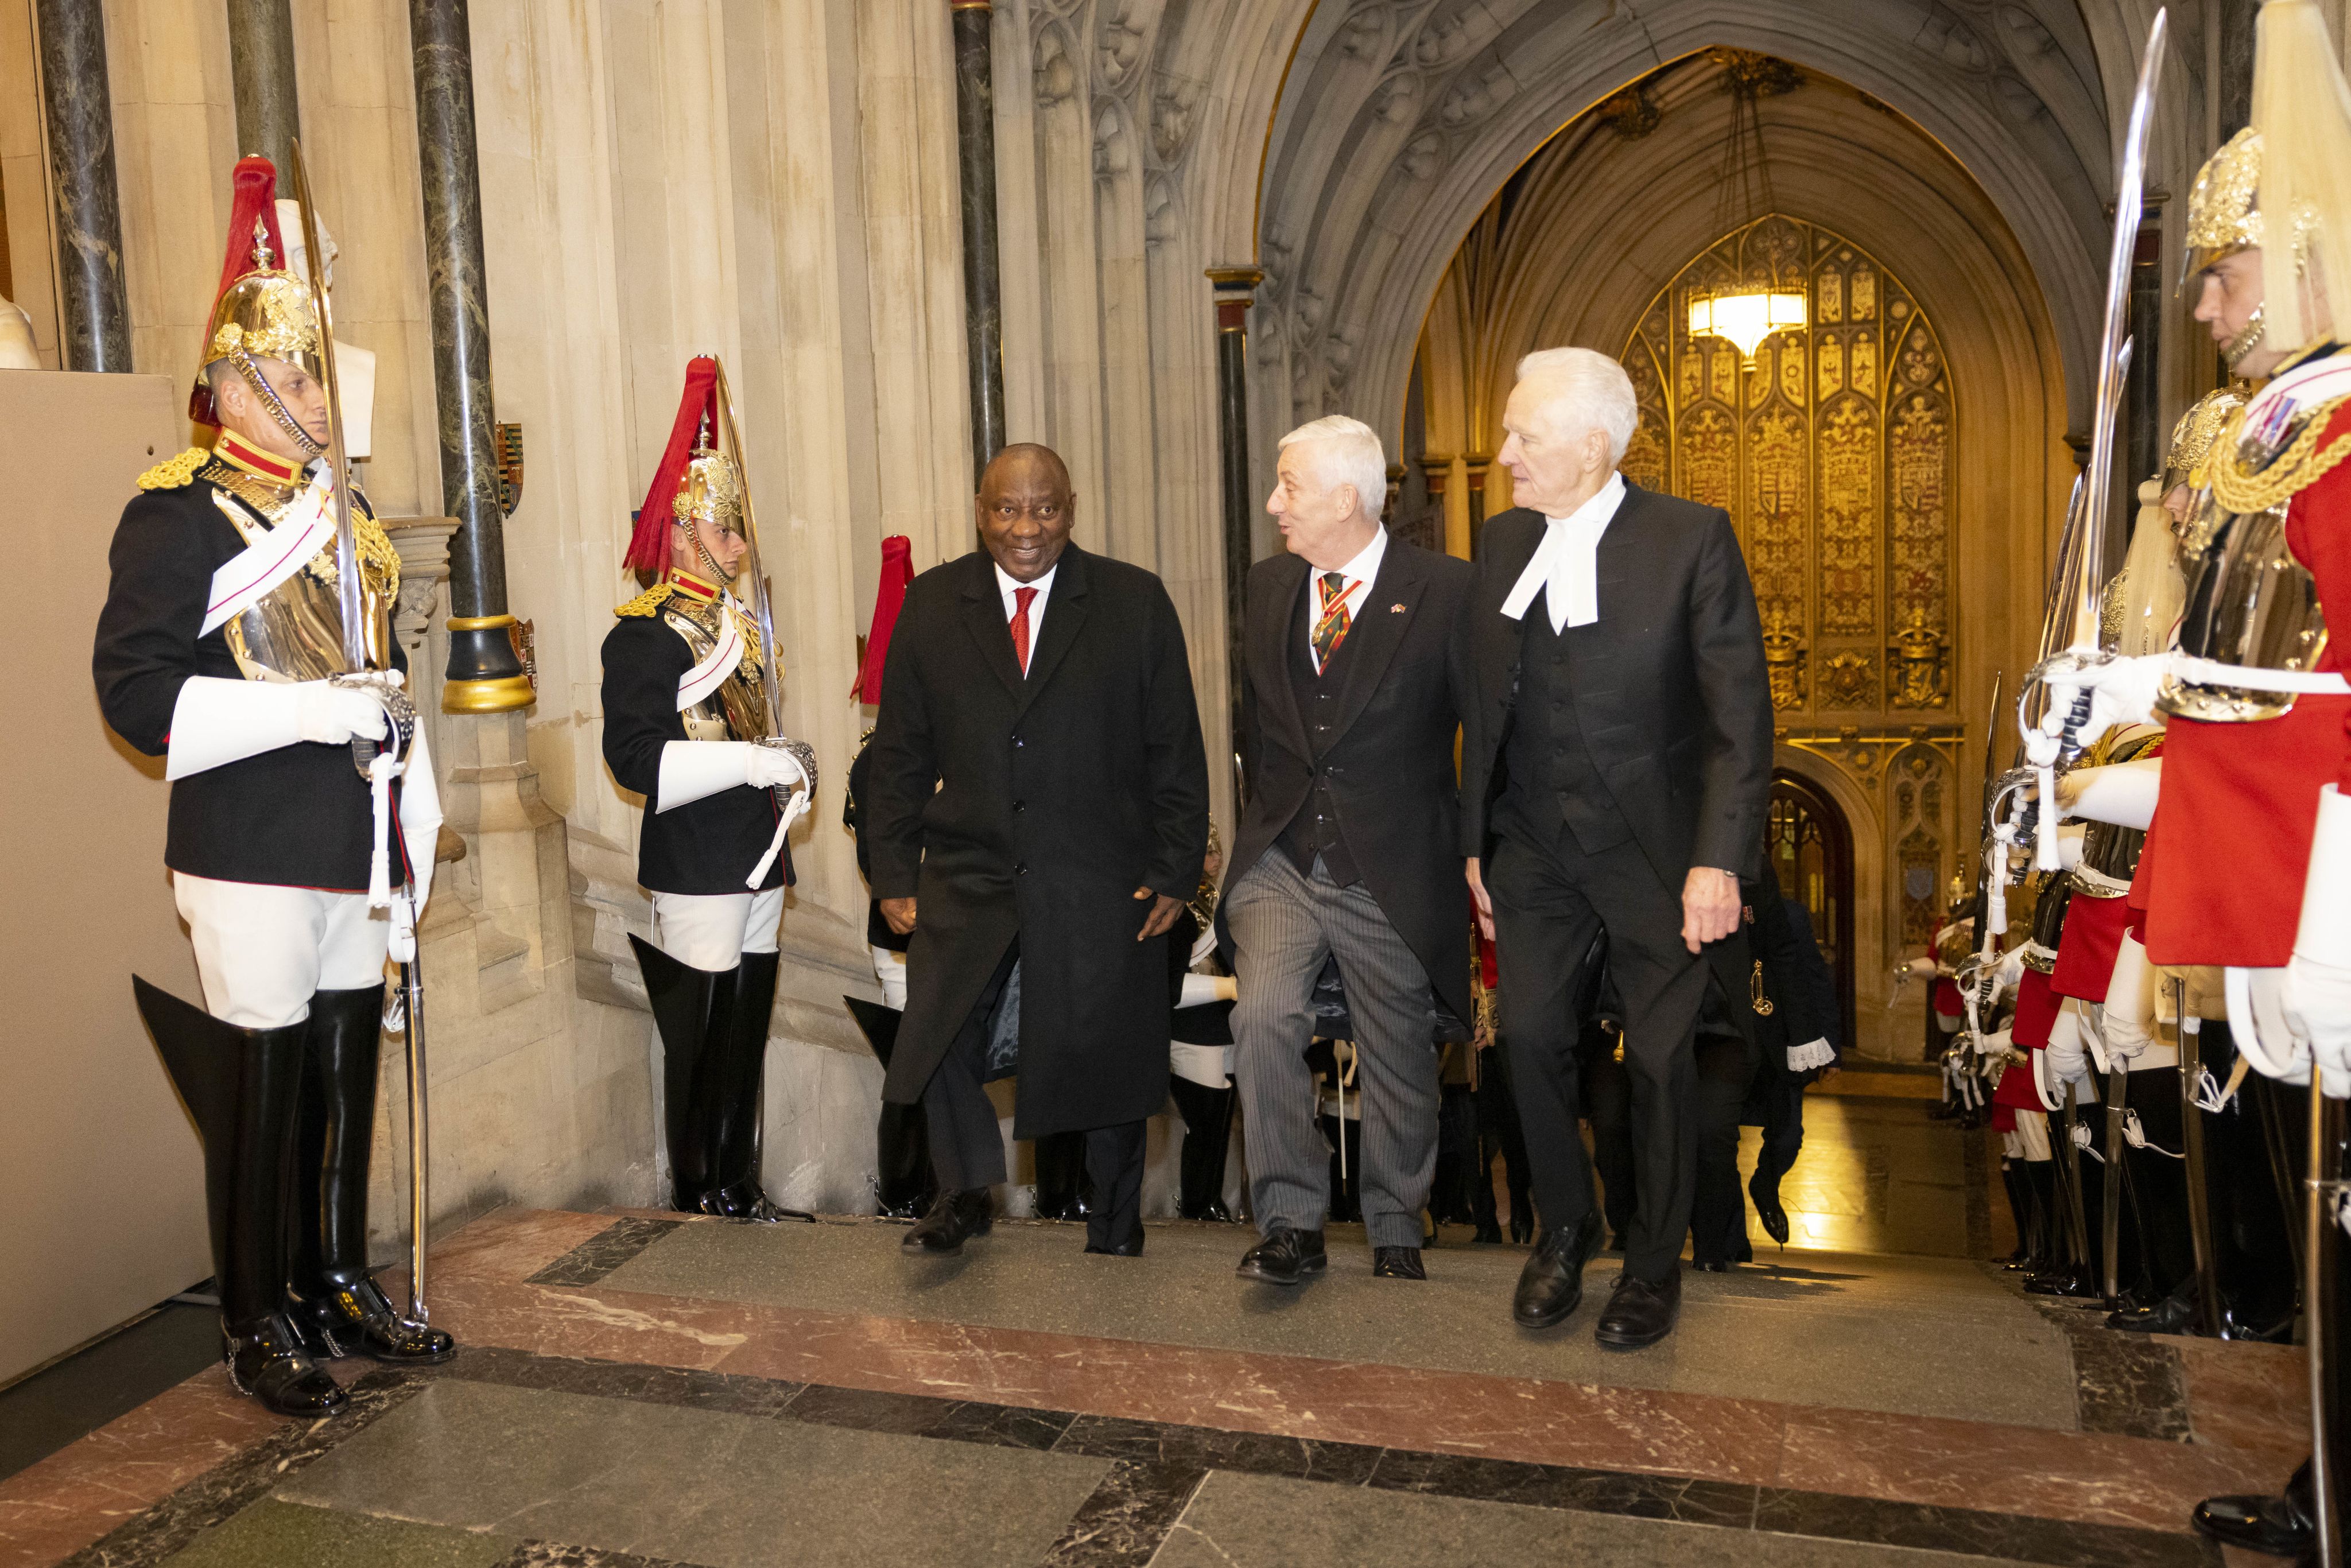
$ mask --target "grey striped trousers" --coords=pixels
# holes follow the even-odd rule
[[[1330,1149],[1316,1117],[1316,1084],[1303,1056],[1314,1030],[1311,992],[1327,956],[1335,953],[1355,1030],[1360,1065],[1353,1092],[1362,1093],[1362,1207],[1371,1244],[1418,1248],[1423,1239],[1421,1214],[1434,1174],[1440,1092],[1431,987],[1424,967],[1364,886],[1338,887],[1318,856],[1311,876],[1301,874],[1280,846],[1272,846],[1226,895],[1223,911],[1235,944],[1238,998],[1231,1019],[1253,1209],[1259,1230],[1322,1228],[1329,1204]]]

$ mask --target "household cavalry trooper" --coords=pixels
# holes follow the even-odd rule
[[[249,157],[235,167],[227,258],[206,331],[190,415],[219,436],[143,474],[110,547],[110,590],[97,631],[92,669],[104,717],[138,751],[164,758],[171,788],[165,860],[192,941],[204,1001],[202,1010],[137,979],[138,1002],[203,1140],[209,1226],[231,1382],[277,1412],[308,1418],[340,1413],[349,1401],[318,1360],[358,1354],[397,1364],[440,1363],[455,1354],[450,1336],[402,1317],[368,1274],[366,1205],[387,955],[410,957],[441,817],[423,736],[398,684],[406,664],[389,631],[399,559],[360,495],[351,493],[369,674],[347,669],[327,446],[331,427],[319,319],[308,283],[287,269],[271,163]],[[380,788],[359,770],[353,741],[381,742]]]
[[[785,833],[810,804],[816,775],[812,750],[776,734],[771,664],[753,607],[765,601],[738,461],[709,445],[715,420],[724,412],[716,361],[693,359],[672,434],[635,524],[625,564],[659,580],[619,610],[602,649],[603,755],[617,782],[644,797],[638,876],[653,898],[654,943],[632,936],[664,1049],[664,1123],[676,1209],[770,1221],[789,1217],[761,1189],[758,1167],[759,1104],[768,1021],[777,986],[783,892],[794,880]]]
[[[2328,622],[2351,618],[2351,359],[2342,349],[2351,256],[2351,93],[2316,0],[2264,0],[2257,22],[2252,124],[2207,162],[2191,192],[2187,235],[2194,309],[2230,369],[2256,385],[2220,434],[2182,541],[2188,587],[2177,653],[2084,670],[2069,683],[2095,693],[2090,724],[2167,715],[2158,798],[2128,900],[2143,906],[2146,961],[2155,967],[2221,966],[2230,1032],[2237,1050],[2264,1074],[2318,1091],[2306,1176],[2332,1218],[2343,1172],[2343,1097],[2351,1096],[2351,643],[2326,636]],[[2314,1393],[2314,1455],[2276,1495],[2208,1498],[2191,1516],[2199,1530],[2231,1545],[2286,1556],[2341,1552],[2346,1460],[2344,1236],[2321,1223],[2318,1248],[2306,1250],[2305,1336]]]

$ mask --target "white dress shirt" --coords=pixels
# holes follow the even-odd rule
[[[1007,573],[1000,565],[993,566],[1008,624],[1014,620],[1018,612],[1017,591],[1022,588],[1035,589],[1036,594],[1029,605],[1029,652],[1032,659],[1039,642],[1043,616],[1052,583],[1058,570],[1058,564],[1031,582],[1022,583]]]
[[[1503,615],[1520,620],[1537,593],[1546,590],[1548,613],[1555,632],[1598,621],[1596,551],[1604,533],[1625,497],[1626,487],[1621,473],[1613,473],[1599,492],[1565,517],[1549,517],[1546,533],[1500,608]]]
[[[1340,601],[1347,606],[1350,630],[1360,617],[1365,599],[1380,568],[1388,541],[1388,532],[1383,527],[1377,528],[1369,544],[1337,570],[1347,581]],[[1319,674],[1322,665],[1312,643],[1313,630],[1325,610],[1320,584],[1326,572],[1310,564],[1307,632],[1310,655]]]

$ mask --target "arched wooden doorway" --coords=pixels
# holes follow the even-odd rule
[[[1774,770],[1766,843],[1767,863],[1785,893],[1803,904],[1836,985],[1842,1031],[1839,1045],[1849,1049],[1856,1040],[1854,915],[1854,852],[1852,831],[1844,812],[1818,786],[1785,768]]]

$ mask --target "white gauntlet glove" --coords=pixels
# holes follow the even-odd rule
[[[2286,976],[2284,1008],[2289,1025],[2308,1042],[2325,1095],[2335,1098],[2351,1097],[2351,803],[2331,783],[2322,789],[2297,937]]]
[[[782,787],[800,791],[795,811],[804,810],[806,778],[798,762],[785,750],[737,741],[670,741],[664,747],[657,786],[657,810],[664,812],[733,788],[747,786],[766,789]]]
[[[2057,782],[2059,804],[2065,816],[2143,830],[2150,825],[2159,793],[2161,758],[2149,758],[2116,765],[2074,769]]]
[[[2168,653],[2111,659],[2095,664],[2086,664],[2070,655],[2060,655],[2044,673],[2052,711],[2070,710],[2077,692],[2089,691],[2093,698],[2088,717],[2076,733],[2085,740],[2101,735],[2116,724],[2147,724],[2153,722],[2155,700],[2170,662]]]
[[[430,894],[437,856],[438,834],[444,819],[424,728],[419,722],[402,773],[398,822],[412,877],[408,893],[392,897],[389,957],[394,962],[408,963],[415,956],[415,933]]]
[[[174,780],[267,751],[305,741],[336,745],[360,738],[381,738],[388,731],[384,706],[364,693],[319,681],[291,683],[195,676],[184,681],[176,698],[167,751],[166,779]]]
[[[2121,942],[2104,1009],[2103,1037],[2108,1058],[2128,1063],[2156,1041],[2155,972],[2141,944],[2126,935]]]

